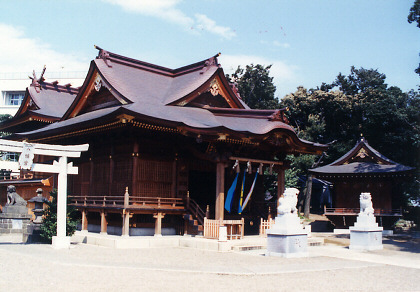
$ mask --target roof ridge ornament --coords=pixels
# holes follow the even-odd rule
[[[98,46],[94,45],[94,48],[98,50],[99,50],[98,57],[97,55],[96,59],[103,59],[105,63],[108,67],[112,68],[112,64],[110,58],[109,52],[103,49]]]
[[[206,60],[203,67],[200,72],[200,74],[202,74],[206,72],[211,66],[215,66],[220,67],[220,65],[218,63],[217,57],[218,57],[222,54],[219,52],[218,54]]]
[[[33,86],[35,89],[37,93],[39,93],[41,89],[41,82],[42,84],[45,80],[45,78],[43,77],[46,70],[46,65],[44,65],[42,72],[39,79],[38,77],[37,79],[36,74],[34,69],[32,73],[34,77],[28,76],[32,81],[30,86]]]
[[[274,113],[268,117],[269,121],[279,121],[284,123],[289,124],[289,120],[287,118],[284,114],[285,111],[289,111],[289,109],[287,106],[286,108],[280,109],[276,109]]]

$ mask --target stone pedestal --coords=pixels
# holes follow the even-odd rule
[[[354,227],[350,227],[350,244],[349,248],[357,250],[379,250],[383,249],[382,240],[382,235],[383,227],[379,227],[375,220],[373,214],[368,215],[364,214],[359,214],[355,223]]]
[[[286,213],[276,217],[274,226],[271,229],[267,230],[267,251],[266,255],[270,256],[291,257],[303,257],[307,256],[307,242],[308,234],[301,223],[299,218],[296,213]]]
[[[12,205],[3,207],[3,213],[0,213],[0,234],[18,233],[22,234],[27,231],[28,226],[30,222],[31,217],[28,213],[26,206],[16,206]]]

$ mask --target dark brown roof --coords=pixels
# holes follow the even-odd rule
[[[407,172],[415,169],[413,168],[399,164],[389,159],[370,146],[365,138],[362,137],[351,150],[335,161],[327,165],[309,170],[312,173],[321,175],[326,174],[331,175],[338,174],[336,175],[349,174],[387,174]]]
[[[292,151],[307,153],[321,153],[326,150],[328,146],[305,141],[299,139],[283,114],[284,110],[251,110],[232,89],[217,61],[217,55],[206,60],[176,69],[170,69],[136,60],[105,51],[100,48],[99,57],[92,61],[87,77],[77,96],[70,105],[60,121],[37,130],[16,134],[19,138],[37,139],[79,131],[106,123],[114,123],[120,120],[121,115],[129,115],[132,123],[146,122],[171,128],[175,131],[187,131],[195,134],[224,135],[231,137],[241,137],[246,139],[250,136],[262,140],[270,141],[274,144],[286,143]],[[94,80],[100,80],[102,86],[110,92],[114,99],[108,99],[109,107],[104,108],[84,109],[84,105],[89,98],[94,98],[95,91]],[[205,93],[211,98],[223,98],[231,108],[200,107],[186,106],[190,102]],[[219,89],[216,95],[209,93],[215,83]],[[273,135],[281,131],[281,135]]]
[[[78,89],[73,87],[60,85],[56,82],[52,83],[42,82],[41,83],[31,84],[27,89],[23,100],[19,108],[14,117],[0,124],[0,129],[6,129],[9,131],[13,131],[22,127],[24,123],[30,122],[34,121],[38,123],[50,123],[60,120],[70,105],[74,100],[78,92]]]

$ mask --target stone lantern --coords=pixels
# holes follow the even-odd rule
[[[38,188],[36,191],[37,195],[29,200],[28,202],[33,202],[35,205],[34,209],[32,209],[33,212],[35,216],[35,218],[33,221],[34,224],[41,224],[42,222],[42,217],[44,209],[43,206],[46,201],[48,201],[47,199],[42,196],[43,191],[42,188]]]
[[[23,233],[23,241],[26,242],[37,242],[41,240],[40,236],[42,220],[42,217],[44,209],[44,203],[48,201],[47,199],[42,196],[43,191],[41,187],[36,190],[37,195],[29,200],[27,201],[29,202],[33,202],[35,206],[32,210],[35,216],[35,218],[31,224],[28,227],[27,233]]]

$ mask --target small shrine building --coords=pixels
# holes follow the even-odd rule
[[[97,58],[91,61],[89,70],[83,85],[79,88],[34,79],[27,91],[20,109],[12,119],[0,125],[0,129],[13,133],[9,138],[31,142],[69,145],[90,143],[89,151],[82,154],[81,158],[72,160],[79,169],[79,174],[72,177],[69,183],[69,192],[72,196],[72,204],[82,212],[82,229],[88,229],[88,223],[100,225],[100,232],[129,234],[129,228],[154,228],[159,234],[161,227],[174,230],[178,234],[191,229],[198,230],[205,217],[219,219],[249,216],[265,217],[263,208],[265,192],[261,177],[264,171],[273,171],[278,174],[278,196],[284,191],[284,170],[289,166],[285,158],[287,154],[321,154],[328,146],[299,139],[285,116],[286,109],[270,110],[251,110],[242,100],[235,86],[227,80],[216,56],[178,69],[170,69],[119,55],[96,47],[99,51]],[[238,172],[242,172],[237,186],[232,210],[237,211],[241,185],[245,194],[252,193],[250,202],[242,214],[225,212],[225,196]],[[251,185],[255,186],[254,193],[250,192]]]
[[[379,217],[378,223],[382,226],[389,228],[402,216],[401,201],[401,194],[398,186],[404,177],[412,175],[414,168],[399,164],[389,159],[370,146],[363,136],[351,150],[335,161],[327,165],[309,170],[314,177],[333,183],[332,202],[333,208],[325,208],[324,214],[334,223],[336,227],[344,227],[353,226],[360,208],[359,197],[362,192],[371,192],[373,207],[375,211],[375,216]]]

